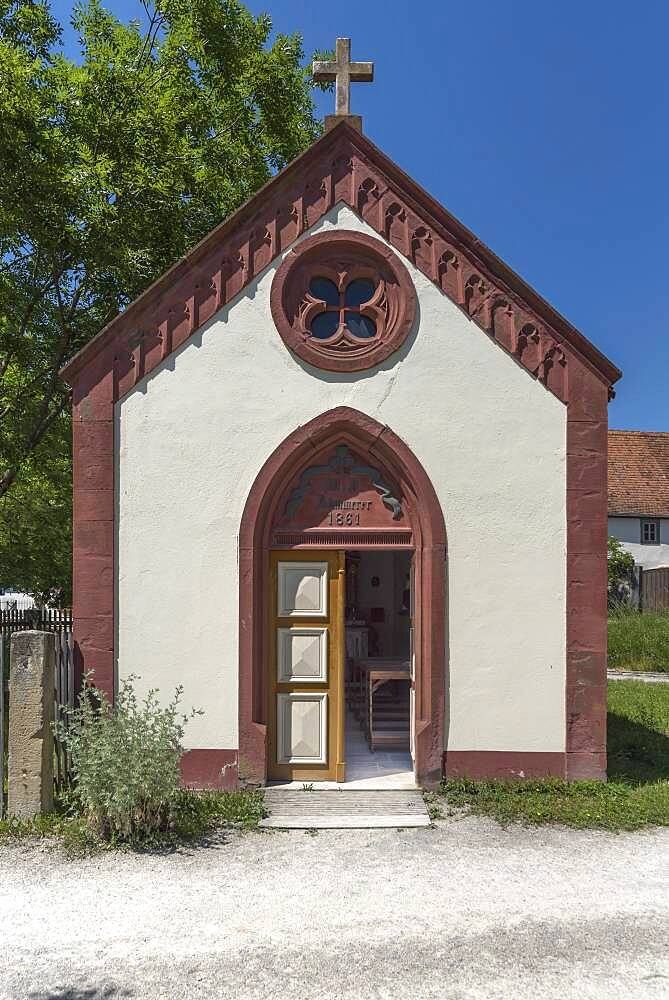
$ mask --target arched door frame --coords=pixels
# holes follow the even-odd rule
[[[267,615],[270,535],[277,503],[288,483],[324,448],[348,442],[358,452],[376,460],[388,473],[401,490],[413,533],[416,607],[414,625],[415,647],[415,743],[417,780],[426,787],[438,783],[442,774],[446,673],[446,533],[440,504],[428,475],[407,445],[387,427],[356,409],[341,407],[326,412],[291,433],[265,462],[250,491],[242,517],[240,532],[239,571],[239,778],[253,783],[266,781]]]

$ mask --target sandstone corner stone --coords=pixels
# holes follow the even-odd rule
[[[53,634],[39,631],[15,632],[11,639],[10,661],[8,767],[8,813],[23,820],[53,810],[53,767],[54,739],[52,725],[54,718],[55,638]]]

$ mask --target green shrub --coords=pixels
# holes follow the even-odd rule
[[[148,840],[171,827],[173,804],[178,797],[184,729],[189,717],[179,712],[182,689],[178,687],[172,701],[166,707],[160,706],[155,689],[140,703],[132,687],[135,677],[122,682],[115,704],[111,705],[104,693],[86,684],[76,709],[69,711],[67,724],[55,727],[70,753],[76,795],[82,811],[94,833],[111,842]]]
[[[143,850],[154,848],[164,850],[192,840],[200,839],[221,829],[251,830],[257,828],[260,820],[267,815],[263,789],[243,789],[228,792],[215,790],[197,791],[180,787],[168,805],[168,819],[165,828],[148,833],[144,831],[129,839],[119,837],[103,840],[91,827],[80,811],[80,804],[76,796],[71,798],[67,809],[62,802],[58,812],[37,816],[29,821],[12,817],[0,821],[0,842],[30,837],[55,838],[68,856],[79,857],[112,847],[117,847],[124,843]]]
[[[608,599],[609,607],[628,604],[634,582],[634,573],[635,565],[633,556],[624,549],[621,542],[613,537],[609,537],[607,546],[608,562]]]

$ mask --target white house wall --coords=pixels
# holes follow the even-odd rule
[[[443,509],[448,537],[448,659],[446,746],[454,750],[563,751],[565,743],[566,408],[490,339],[417,270],[407,263],[418,292],[419,314],[415,329],[398,353],[377,369],[345,375],[308,369],[286,349],[272,321],[268,302],[274,265],[116,405],[117,491],[117,649],[119,677],[138,673],[143,688],[158,687],[166,700],[178,683],[184,685],[184,705],[205,710],[187,728],[188,747],[236,749],[238,742],[238,531],[246,497],[263,462],[295,427],[336,406],[349,405],[388,425],[410,446],[430,476]],[[311,232],[328,227],[355,229],[379,237],[346,207],[338,206]]]
[[[623,544],[623,548],[633,556],[635,563],[646,569],[669,566],[669,518],[660,519],[660,544],[644,544],[640,543],[641,533],[641,519],[637,517],[612,516],[608,518],[608,535],[618,539]],[[658,520],[653,517],[649,520]]]

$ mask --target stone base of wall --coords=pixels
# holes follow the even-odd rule
[[[183,786],[201,790],[212,789],[231,791],[238,787],[238,750],[203,749],[187,750],[181,760],[181,778]]]
[[[573,780],[606,780],[606,754],[549,752],[499,751],[446,751],[443,756],[443,770],[445,778],[499,779],[537,778],[558,777]]]
[[[581,753],[506,751],[448,751],[443,753],[443,777],[448,778],[493,779],[538,779],[551,777],[566,778],[570,780],[606,780],[606,755]],[[182,785],[197,789],[214,789],[230,791],[242,786],[239,777],[239,754],[237,750],[200,749],[187,751],[181,761]]]

